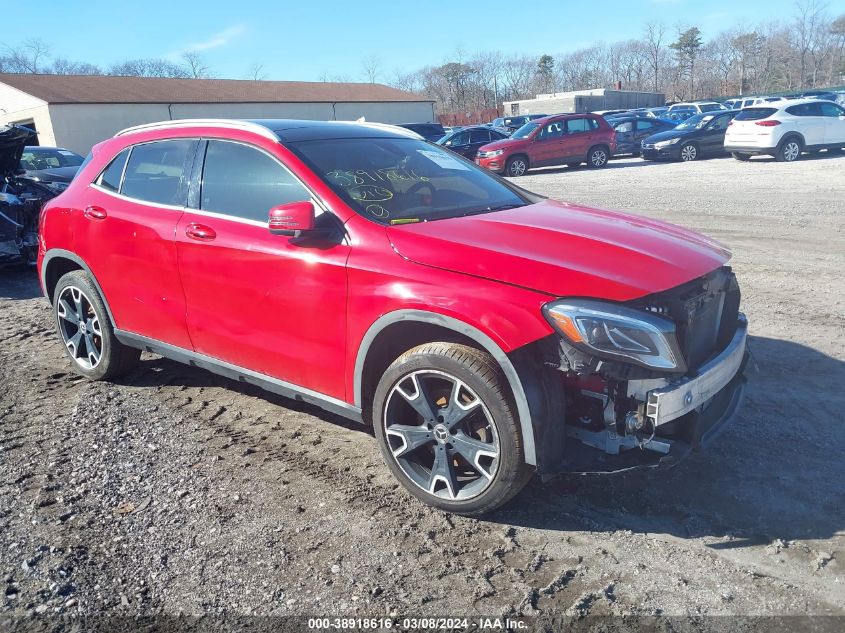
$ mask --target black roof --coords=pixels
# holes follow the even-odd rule
[[[388,127],[383,127],[373,124],[350,122],[273,119],[250,120],[250,122],[264,127],[273,132],[281,142],[350,138],[407,138],[408,135]]]

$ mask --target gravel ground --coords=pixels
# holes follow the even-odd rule
[[[480,614],[522,616],[677,615],[695,624],[703,615],[845,614],[845,433],[841,430],[845,408],[845,230],[845,157],[821,156],[794,164],[720,159],[691,164],[649,164],[635,159],[615,161],[606,170],[549,169],[519,179],[522,186],[560,199],[641,213],[699,229],[731,246],[750,324],[753,357],[747,401],[742,415],[711,449],[669,470],[610,477],[570,477],[546,484],[534,481],[512,504],[482,521],[448,515],[420,504],[392,481],[370,433],[329,414],[147,354],[133,373],[116,384],[88,383],[70,372],[33,273],[1,273],[0,293],[0,615],[68,614],[132,616],[153,614],[460,615]]]

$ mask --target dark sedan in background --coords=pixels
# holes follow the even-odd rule
[[[627,115],[623,114],[605,118],[614,129],[616,133],[617,149],[615,155],[621,155],[628,154],[639,155],[642,141],[646,138],[660,132],[671,130],[676,126],[676,122],[640,115]]]
[[[482,146],[495,141],[508,138],[507,130],[499,130],[484,126],[473,126],[459,129],[445,136],[437,141],[438,144],[454,152],[471,159],[475,158],[478,149]]]
[[[444,136],[446,132],[440,123],[408,123],[406,124],[399,124],[399,126],[410,130],[422,136],[426,140],[432,142],[436,141]]]
[[[641,142],[641,156],[648,160],[680,160],[686,162],[693,161],[703,157],[725,155],[724,142],[726,131],[730,123],[740,110],[705,112],[692,116],[673,129],[650,136]]]
[[[67,188],[83,162],[84,158],[78,154],[64,148],[36,146],[28,146],[23,149],[18,168],[24,170],[23,176],[44,185],[58,193]]]

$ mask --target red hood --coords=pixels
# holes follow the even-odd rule
[[[480,147],[478,151],[490,151],[498,149],[512,149],[524,145],[531,141],[528,139],[519,139],[508,138],[495,141]]]
[[[731,254],[723,245],[700,234],[666,223],[616,212],[591,209],[548,200],[525,207],[478,215],[422,223],[388,227],[388,237],[399,254],[417,263],[512,284],[557,296],[574,296],[626,301],[671,288],[705,274],[724,264]]]

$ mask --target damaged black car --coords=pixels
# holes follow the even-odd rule
[[[35,144],[37,137],[35,132],[28,128],[14,125],[0,126],[0,201],[0,267],[21,266],[32,265],[36,263],[38,245],[38,225],[41,208],[46,201],[56,196],[59,192],[55,189],[26,176],[26,171],[19,166],[25,146]]]

